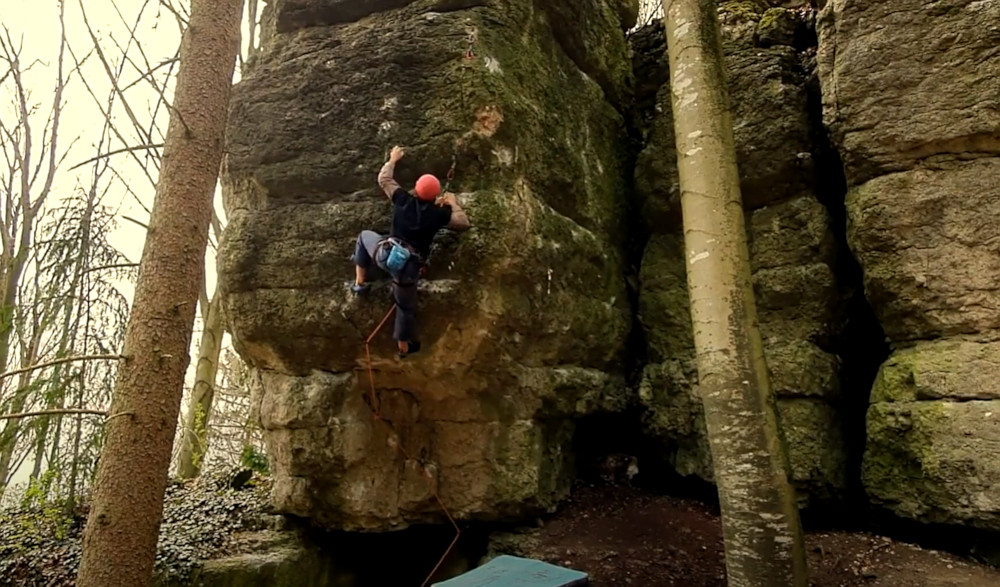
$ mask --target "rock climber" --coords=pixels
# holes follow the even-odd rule
[[[405,155],[403,149],[396,145],[378,174],[377,183],[393,205],[390,235],[384,236],[366,229],[359,234],[352,259],[356,267],[356,278],[352,290],[356,295],[367,291],[366,274],[373,263],[392,277],[392,297],[397,307],[393,337],[397,342],[399,358],[403,358],[420,350],[420,343],[416,336],[417,282],[424,272],[433,238],[443,228],[461,232],[470,229],[471,223],[454,194],[446,193],[438,197],[441,191],[440,181],[432,174],[424,174],[416,182],[414,196],[402,188],[394,179],[395,164]]]

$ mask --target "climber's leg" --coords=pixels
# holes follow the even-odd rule
[[[404,356],[415,351],[419,348],[419,343],[414,344],[416,335],[417,283],[405,285],[393,283],[393,298],[397,306],[395,318],[395,325],[393,337],[397,342],[400,356]]]
[[[393,281],[392,293],[394,301],[397,305],[393,338],[397,341],[399,356],[404,357],[420,350],[420,343],[416,338],[417,286],[419,278],[419,264],[415,262],[409,262],[404,270],[400,282]]]
[[[360,293],[368,287],[365,283],[367,272],[374,263],[374,259],[376,250],[383,237],[374,231],[365,230],[360,233],[357,240],[355,249],[352,259],[355,264],[356,270],[356,276],[355,283],[351,290],[356,293]]]

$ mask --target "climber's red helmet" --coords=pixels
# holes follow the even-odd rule
[[[428,174],[424,174],[417,180],[415,189],[418,199],[425,201],[433,201],[439,194],[441,190],[440,182],[434,175]]]

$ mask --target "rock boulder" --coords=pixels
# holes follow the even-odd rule
[[[794,49],[785,45],[769,48],[738,51],[727,54],[726,61],[742,197],[748,210],[813,192],[816,169],[813,160],[813,126],[810,120],[806,79]],[[680,225],[680,194],[677,174],[669,83],[663,83],[656,100],[654,120],[645,145],[637,159],[635,181],[649,230],[655,233],[677,230]],[[643,63],[655,80],[668,78],[649,63]],[[648,46],[657,47],[654,43],[647,41]]]
[[[330,528],[378,530],[443,519],[429,488],[435,488],[454,516],[490,520],[551,510],[571,482],[573,419],[589,411],[622,409],[627,394],[621,364],[630,323],[620,247],[625,199],[624,124],[613,97],[628,90],[630,69],[621,24],[610,2],[592,0],[584,11],[574,1],[538,2],[394,1],[287,0],[273,5],[261,52],[234,92],[223,183],[229,224],[219,253],[220,287],[235,346],[256,371],[260,412],[277,482],[272,498],[277,511],[304,516]],[[376,174],[393,143],[408,148],[396,176],[408,188],[423,171],[445,176],[454,161],[453,190],[469,212],[474,228],[460,236],[444,234],[435,245],[427,280],[421,286],[420,333],[425,349],[403,362],[395,359],[389,324],[372,343],[374,380],[384,416],[395,432],[374,421],[364,398],[369,390],[362,343],[390,306],[384,285],[358,300],[348,291],[354,268],[348,259],[360,229],[388,230],[389,208],[374,182]],[[555,35],[565,14],[579,20],[579,32]]]
[[[872,393],[872,404],[868,413],[868,439],[863,470],[864,484],[871,499],[899,515],[930,522],[968,525],[993,530],[1000,530],[1000,464],[996,457],[1000,439],[1000,343],[981,343],[956,339],[946,339],[933,342],[921,342],[913,347],[898,351],[882,366]]]
[[[753,212],[750,222],[753,275],[766,358],[789,449],[793,476],[802,500],[836,498],[846,484],[846,458],[838,409],[840,395],[838,358],[820,346],[829,343],[838,324],[838,293],[830,264],[833,260],[825,209],[810,196]],[[640,319],[646,334],[650,363],[645,369],[639,397],[647,409],[646,424],[649,433],[662,441],[677,472],[712,480],[713,473],[701,402],[697,394],[697,377],[686,286],[683,240],[679,235],[655,235],[647,247],[641,274]]]
[[[849,241],[863,267],[867,294],[888,336],[901,341],[1000,330],[1000,285],[996,278],[1000,271],[1000,157],[943,163],[884,175],[851,189],[848,198]]]
[[[817,57],[823,89],[824,119],[842,155],[850,184],[855,185],[890,172],[908,170],[928,160],[1000,154],[1000,101],[996,81],[1000,74],[1000,4],[993,0],[943,0],[929,3],[922,0],[828,0],[820,12],[816,27],[820,42]]]
[[[989,0],[895,1],[829,0],[820,12],[818,64],[823,96],[824,120],[841,154],[850,188],[847,200],[848,240],[863,269],[866,294],[887,335],[898,347],[882,368],[873,390],[867,418],[868,439],[864,459],[864,485],[873,500],[899,515],[921,521],[955,523],[998,529],[999,479],[994,457],[998,443],[995,346],[1000,328],[1000,294],[995,277],[1000,269],[1000,99],[997,82],[1000,66],[1000,2]]]

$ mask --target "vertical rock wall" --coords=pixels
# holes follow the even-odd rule
[[[843,289],[833,271],[837,261],[830,216],[818,199],[816,128],[810,115],[806,67],[800,43],[807,24],[797,12],[769,8],[765,2],[722,2],[720,9],[742,194],[746,208],[754,286],[767,359],[790,452],[793,477],[804,499],[837,497],[846,485],[845,456],[838,404],[840,390],[834,344],[843,319],[840,309]],[[663,84],[656,99],[654,121],[635,173],[651,236],[643,257],[639,314],[646,336],[649,359],[640,390],[641,401],[648,409],[647,430],[662,441],[679,473],[712,479],[712,467],[699,397],[688,306],[669,86]],[[663,63],[643,66],[647,79],[667,80]],[[656,46],[645,33],[641,44]]]
[[[234,94],[223,183],[229,224],[219,256],[225,310],[237,350],[256,370],[260,415],[276,480],[272,501],[279,512],[303,516],[330,528],[381,530],[443,519],[423,475],[423,469],[453,515],[467,519],[521,518],[552,509],[572,482],[574,419],[590,412],[622,410],[628,398],[622,364],[630,321],[621,250],[627,178],[623,106],[633,87],[621,19],[629,2],[441,0],[278,0],[268,4],[262,49]],[[445,175],[455,157],[455,178],[451,186],[468,211],[475,228],[460,236],[444,234],[435,245],[427,281],[421,285],[420,335],[425,349],[399,362],[387,327],[373,343],[374,377],[384,415],[396,432],[375,423],[363,398],[367,384],[362,342],[390,306],[385,283],[359,300],[348,292],[354,269],[348,258],[360,229],[388,230],[389,206],[375,184],[375,175],[393,143],[408,148],[396,177],[409,188],[421,172]]]
[[[633,37],[631,64],[623,32],[635,19],[634,0],[273,0],[264,14],[263,46],[234,96],[223,185],[230,223],[219,256],[226,314],[238,350],[255,367],[256,395],[277,480],[272,500],[277,509],[332,528],[383,530],[442,518],[423,477],[424,466],[451,512],[464,519],[516,519],[553,509],[574,476],[571,446],[578,417],[622,410],[636,399],[625,382],[631,312],[637,309],[648,360],[638,389],[646,433],[656,438],[680,473],[712,479],[690,333],[664,40],[654,26]],[[843,401],[868,391],[844,388],[840,379],[846,283],[823,176],[816,164],[829,131],[847,172],[848,241],[863,269],[865,292],[896,352],[883,365],[872,391],[863,479],[871,499],[902,516],[1000,529],[1000,471],[994,461],[1000,441],[1000,287],[1000,50],[1000,3],[996,0],[827,0],[816,24],[820,48],[813,62],[809,13],[773,8],[764,0],[725,0],[720,5],[755,289],[766,352],[801,498],[837,498],[846,486]],[[421,334],[427,349],[402,363],[395,360],[387,331],[375,340],[374,374],[383,412],[398,432],[376,425],[364,400],[367,378],[361,343],[389,306],[384,283],[363,300],[350,296],[350,253],[358,230],[387,230],[388,209],[373,180],[391,145],[409,149],[397,172],[406,187],[427,170],[442,176],[456,163],[452,185],[474,220],[472,232],[439,238],[421,300]],[[649,236],[641,260],[638,307],[630,309],[624,277],[641,259],[628,258],[624,244]],[[626,117],[641,126],[644,147],[631,170]],[[825,130],[816,123],[811,84],[818,62]]]
[[[1000,361],[1000,281],[1000,57],[1000,3],[995,0],[895,0],[829,0],[818,19],[820,70],[825,121],[842,155],[850,189],[847,199],[849,242],[863,268],[866,293],[896,351],[883,366],[872,392],[863,475],[869,498],[897,514],[920,520],[1000,528]]]

